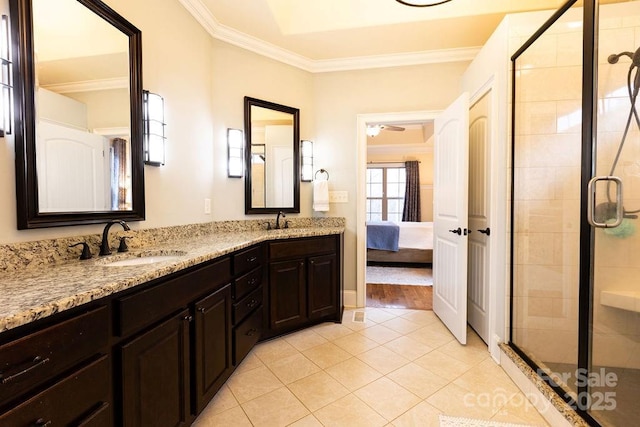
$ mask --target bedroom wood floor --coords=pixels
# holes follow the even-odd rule
[[[424,310],[432,310],[432,286],[395,285],[381,284],[366,284],[367,299],[366,303],[367,307],[392,308],[398,308]]]

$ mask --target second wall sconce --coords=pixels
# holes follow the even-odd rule
[[[165,164],[165,143],[164,102],[163,98],[159,95],[145,90],[143,93],[144,134],[144,146],[145,164],[153,166],[161,166]]]
[[[228,128],[227,131],[228,155],[228,177],[233,178],[243,178],[244,150],[244,144],[243,131],[239,129]]]
[[[313,142],[309,140],[301,140],[301,182],[311,182],[313,179]]]
[[[12,80],[11,57],[9,29],[9,17],[6,15],[2,15],[0,23],[0,137],[4,137],[7,134],[11,134],[12,130],[12,97],[13,87]]]

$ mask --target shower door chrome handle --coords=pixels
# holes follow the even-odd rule
[[[623,186],[622,181],[619,177],[613,176],[596,176],[589,181],[588,188],[588,195],[587,218],[590,225],[597,228],[613,228],[619,226],[622,222],[624,214],[622,198],[623,190],[622,192]],[[616,186],[616,212],[615,221],[610,223],[604,222],[598,222],[594,217],[595,213],[596,193],[596,184],[601,181],[613,182]]]

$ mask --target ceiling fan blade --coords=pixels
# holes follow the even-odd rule
[[[405,131],[405,129],[406,128],[397,126],[389,125],[382,125],[382,128],[386,130],[395,131]]]

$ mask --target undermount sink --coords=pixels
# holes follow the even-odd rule
[[[106,258],[99,260],[102,265],[111,267],[136,266],[160,263],[178,260],[187,253],[183,251],[155,251],[151,252],[143,252],[135,254],[128,254],[124,257],[116,255],[114,258]]]

